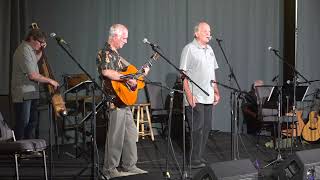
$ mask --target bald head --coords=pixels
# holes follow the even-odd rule
[[[256,86],[260,86],[264,85],[264,82],[261,80],[256,80],[254,83],[255,88]]]
[[[200,28],[203,28],[205,26],[209,26],[209,28],[210,28],[209,24],[207,22],[203,21],[199,22],[196,26],[195,24],[194,30],[194,33],[198,32]]]
[[[211,30],[209,24],[203,21],[201,22],[199,22],[194,28],[194,35],[195,39],[199,42],[200,45],[205,45],[210,41],[211,37]]]

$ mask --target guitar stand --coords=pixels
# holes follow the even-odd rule
[[[280,143],[281,139],[279,136],[277,140],[278,144],[278,153],[276,159],[272,161],[268,164],[263,167],[264,168],[266,168],[272,165],[272,164],[280,162],[284,160],[282,157],[280,149]],[[281,126],[280,124],[282,123],[278,122],[278,130],[279,130],[279,126]],[[282,133],[280,131],[277,132],[280,133],[278,132]],[[281,127],[280,128],[281,130]]]

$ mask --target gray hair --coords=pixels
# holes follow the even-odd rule
[[[114,24],[110,27],[109,34],[109,38],[114,37],[116,35],[121,36],[123,31],[128,29],[127,28],[127,27],[121,24]]]
[[[201,23],[198,23],[198,24],[194,26],[194,33],[198,32],[199,28],[199,24]]]
[[[207,24],[209,24],[205,21],[201,21],[197,23],[194,27],[194,36],[196,39],[195,33],[199,31],[199,28],[200,24],[204,23]]]

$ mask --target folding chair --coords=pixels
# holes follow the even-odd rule
[[[37,139],[17,140],[15,138],[14,133],[8,126],[4,120],[2,115],[0,111],[0,155],[12,155],[14,156],[15,164],[15,171],[16,179],[19,180],[19,166],[18,161],[20,158],[21,160],[23,155],[37,152],[41,152],[42,158],[43,158],[44,170],[44,176],[46,180],[48,179],[47,175],[46,156],[45,150],[46,148],[46,144],[45,140],[41,139]],[[32,156],[31,156],[27,158],[32,158]]]

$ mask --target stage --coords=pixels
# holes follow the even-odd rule
[[[166,158],[168,158],[168,169],[171,179],[182,179],[181,174],[183,169],[182,164],[182,154],[181,144],[178,139],[173,139],[173,146],[178,164],[175,162],[171,152],[167,154],[166,146],[167,141],[160,136],[156,136],[153,142],[149,139],[140,139],[138,143],[138,161],[137,166],[149,172],[148,174],[142,175],[137,175],[120,179],[165,179],[163,173],[166,172]],[[268,136],[262,136],[258,137],[245,134],[239,136],[239,159],[250,159],[252,165],[256,167],[259,174],[259,179],[273,179],[275,175],[288,158],[292,157],[296,151],[319,148],[319,144],[315,143],[311,144],[299,141],[296,147],[281,148],[281,155],[284,161],[277,163],[265,168],[264,167],[278,156],[278,151],[265,145],[270,145],[272,138]],[[59,149],[54,145],[53,152],[52,170],[51,173],[52,179],[89,179],[91,171],[90,162],[90,151],[82,151],[82,149],[78,149],[77,154],[72,144],[59,146]],[[232,160],[231,145],[231,137],[230,133],[212,131],[210,135],[207,147],[207,153],[206,158],[209,165],[213,163],[222,162]],[[43,179],[43,167],[41,158],[20,161],[20,175],[21,179]],[[14,160],[5,157],[1,157],[0,170],[0,179],[14,179]],[[99,145],[99,162],[101,168],[103,164],[103,145]],[[194,177],[199,174],[200,169],[193,169],[190,174],[187,166],[186,168],[189,177]],[[48,159],[47,163],[50,176],[50,163],[48,154]],[[228,169],[225,171],[232,171],[232,169]],[[78,174],[83,170],[83,174]],[[80,157],[72,157],[77,155]],[[49,154],[49,149],[46,152]]]

